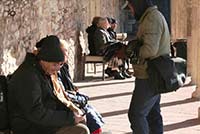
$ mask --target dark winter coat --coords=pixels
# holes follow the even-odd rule
[[[96,32],[95,30],[94,39],[94,43],[97,54],[97,55],[104,56],[104,61],[106,61],[106,62],[112,59],[112,57],[116,56],[116,53],[121,50],[121,49],[124,45],[124,44],[112,38],[108,32],[108,31],[102,28],[97,28]]]
[[[88,45],[90,53],[89,55],[96,55],[96,51],[94,43],[94,35],[95,31],[97,28],[97,26],[93,25],[89,26],[86,30],[86,31],[88,34],[87,38],[88,36]]]
[[[66,90],[74,91],[76,87],[73,83],[71,79],[71,77],[69,73],[69,68],[68,64],[65,63],[60,70],[60,73],[58,73],[59,77],[60,77],[63,84]]]
[[[117,39],[117,34],[111,27],[107,29],[108,32],[112,38],[113,39],[117,40],[115,39]]]
[[[66,126],[74,124],[73,113],[57,100],[53,93],[53,88],[49,76],[45,75],[45,74],[38,61],[36,57],[32,54],[28,53],[26,56],[25,60],[14,73],[8,85],[8,107],[10,114],[10,119],[11,127],[15,134],[54,134],[57,129]]]
[[[98,55],[100,51],[101,52],[104,48],[105,49],[107,45],[110,45],[107,43],[111,42],[115,42],[114,41],[108,32],[108,31],[102,28],[100,28],[98,27],[95,32],[94,35],[94,42],[95,48],[97,52]]]

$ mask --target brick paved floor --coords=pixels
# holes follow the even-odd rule
[[[80,91],[85,93],[91,97],[89,103],[93,105],[102,115],[106,124],[104,125],[103,129],[112,133],[113,134],[132,134],[129,126],[129,122],[127,116],[127,112],[132,93],[134,86],[134,78],[123,80],[118,80],[106,79],[106,81],[101,81],[101,77],[90,77],[94,75],[89,75],[84,82],[74,83],[79,87]],[[180,89],[176,92],[165,94],[162,95],[161,106],[164,124],[164,134],[200,134],[200,120],[198,117],[198,109],[200,106],[199,99],[191,99],[191,95],[194,90],[195,86],[187,86]]]

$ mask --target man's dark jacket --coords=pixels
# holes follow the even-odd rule
[[[97,28],[97,26],[96,25],[93,25],[89,26],[86,30],[86,31],[88,34],[88,43],[89,47],[88,45],[90,53],[89,55],[97,55],[94,43],[94,35],[95,31]]]
[[[14,73],[8,85],[8,107],[10,114],[10,121],[11,127],[15,134],[54,134],[57,129],[68,125],[72,125],[74,123],[73,114],[70,110],[66,109],[64,105],[59,102],[53,93],[53,88],[49,76],[46,75],[40,65],[36,57],[32,54],[27,54],[25,60]]]
[[[113,39],[115,39],[116,41],[117,37],[117,34],[110,26],[107,30],[110,35],[112,38]]]
[[[66,90],[75,91],[76,86],[73,84],[69,71],[69,67],[68,64],[65,63],[60,70],[60,73],[58,74],[61,79],[62,82]]]

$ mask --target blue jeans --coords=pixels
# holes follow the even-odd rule
[[[136,79],[135,84],[135,89],[133,93],[132,98],[129,109],[128,114],[129,120],[131,124],[131,128],[133,132],[133,134],[163,134],[163,126],[162,117],[160,113],[160,94],[156,95],[155,95],[153,90],[150,88],[148,79]]]

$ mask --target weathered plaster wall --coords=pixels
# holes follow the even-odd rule
[[[67,41],[69,45],[69,59],[70,71],[75,80],[79,79],[81,75],[81,64],[80,66],[82,48],[81,48],[79,39],[79,35],[82,35],[81,39],[83,43],[87,44],[86,36],[85,30],[90,23],[91,19],[96,15],[105,16],[118,16],[116,11],[119,7],[118,0],[53,0],[0,0],[0,43],[1,41],[0,50],[0,73],[5,75],[11,73],[20,65],[24,58],[26,52],[30,52],[33,50],[35,43],[43,37],[47,35],[54,34]],[[99,9],[98,13],[92,9]],[[80,34],[81,31],[84,34]],[[98,3],[94,2],[98,1]],[[92,8],[92,6],[96,6]]]
[[[36,42],[41,38],[49,34],[53,34],[57,35],[61,38],[67,40],[69,43],[70,48],[69,55],[69,63],[71,67],[70,69],[73,70],[75,63],[74,65],[76,47],[77,33],[76,33],[78,29],[77,24],[77,17],[78,12],[75,0],[68,2],[64,0],[20,0],[22,1],[14,0],[3,0],[1,3],[1,23],[0,40],[3,44],[1,47],[1,62],[1,73],[4,74],[12,73],[15,69],[23,60],[26,52],[31,52],[33,49]]]

